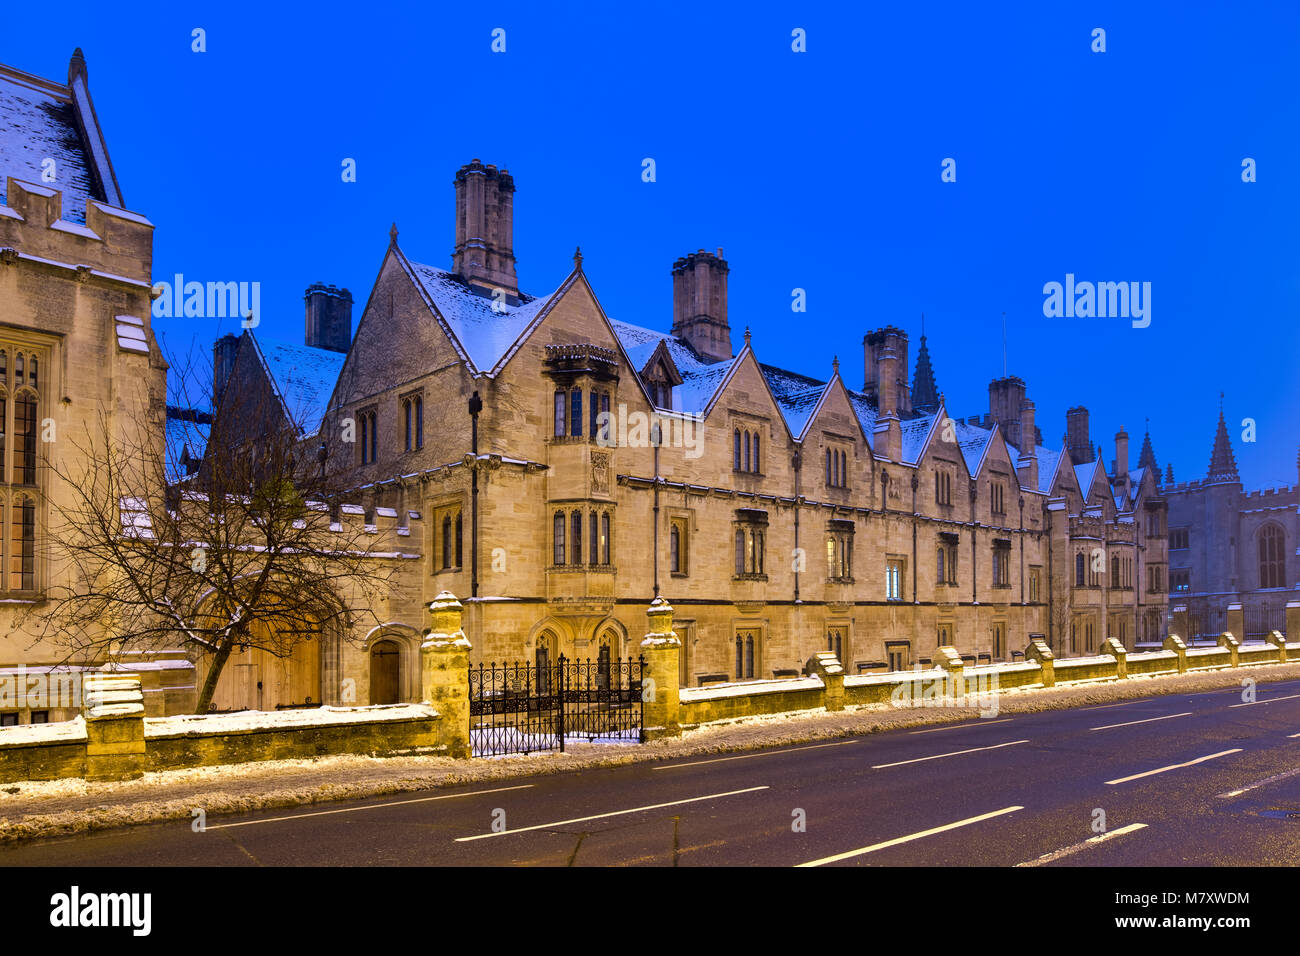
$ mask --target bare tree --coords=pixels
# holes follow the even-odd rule
[[[47,461],[51,479],[64,487],[51,498],[48,544],[52,580],[43,603],[28,613],[44,635],[67,649],[69,658],[100,660],[120,652],[187,647],[208,664],[195,712],[207,712],[231,652],[255,647],[286,659],[304,642],[336,628],[342,635],[368,618],[378,623],[372,609],[390,584],[396,564],[376,548],[378,535],[340,513],[344,489],[333,486],[306,430],[262,378],[226,384],[215,419],[193,409],[202,379],[182,362],[173,362],[169,382],[171,414],[161,422],[158,407],[100,409],[79,438],[65,439],[60,455]],[[205,446],[200,465],[185,464],[182,448],[192,457]]]

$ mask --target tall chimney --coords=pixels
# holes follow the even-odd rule
[[[351,339],[351,317],[353,302],[349,290],[314,282],[304,293],[305,311],[305,342],[307,346],[345,353],[349,350]]]
[[[672,334],[684,340],[707,362],[717,362],[729,359],[733,356],[727,313],[727,277],[729,270],[727,262],[719,256],[702,249],[676,261],[672,267],[673,283],[673,315]]]
[[[1079,406],[1067,410],[1067,450],[1074,465],[1090,463],[1095,460],[1095,453],[1090,441],[1089,413],[1086,407]]]
[[[219,407],[222,395],[232,374],[240,340],[235,335],[228,333],[215,341],[213,347],[213,411]]]
[[[1017,472],[1023,485],[1033,490],[1039,490],[1039,472],[1036,445],[1035,406],[1033,402],[1026,399],[1021,401],[1019,425],[1020,441],[1018,445],[1020,455],[1016,463]]]
[[[908,344],[907,334],[897,327],[887,326],[867,334],[864,340],[864,354],[866,373],[864,390],[869,400],[874,402],[882,415],[887,405],[895,415],[910,415],[912,408],[907,364]],[[883,366],[887,354],[890,361],[888,369]]]
[[[461,167],[456,174],[454,182],[456,195],[455,234],[452,270],[470,283],[502,290],[513,296],[519,295],[513,248],[513,195],[515,188],[512,175],[492,165],[484,165],[476,157],[472,162]]]
[[[1014,447],[1019,448],[1025,441],[1022,437],[1022,412],[1026,399],[1026,391],[1025,382],[1016,376],[1009,376],[991,381],[989,388],[989,416],[991,421],[999,426],[1005,440]],[[1033,434],[1031,430],[1028,444],[1033,445]]]
[[[901,436],[899,410],[910,408],[910,392],[907,380],[907,369],[903,359],[906,349],[907,335],[899,328],[888,326],[869,333],[865,343],[867,368],[875,371],[874,390],[868,380],[868,395],[874,394],[878,411],[878,417],[874,428],[873,451],[875,455],[894,461],[901,461]]]
[[[1113,469],[1113,477],[1120,481],[1126,479],[1128,474],[1129,450],[1129,436],[1122,426],[1115,436],[1116,457]]]

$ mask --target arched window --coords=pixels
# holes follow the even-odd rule
[[[554,394],[554,433],[555,437],[563,437],[566,433],[566,410],[567,406],[566,397],[566,392],[558,389]]]
[[[15,354],[14,368],[15,382],[16,387],[24,385],[24,361],[23,354],[19,352]]]
[[[1083,587],[1085,584],[1085,559],[1082,552],[1077,552],[1075,562],[1075,587]]]
[[[937,570],[936,583],[943,583],[946,581],[945,572],[945,551],[943,547],[937,549]]]
[[[370,451],[370,462],[373,463],[377,461],[377,440],[376,413],[372,411],[369,415]]]
[[[1284,535],[1281,528],[1274,524],[1267,524],[1260,530],[1258,538],[1259,578],[1261,588],[1278,588],[1286,586],[1285,569]]]
[[[405,451],[411,451],[413,444],[413,412],[412,401],[408,399],[403,402],[404,421],[405,429]]]
[[[740,431],[737,427],[734,431],[733,437],[734,441],[733,458],[733,470],[740,470],[741,466],[741,436]]]
[[[462,558],[463,536],[463,523],[461,513],[457,512],[455,522],[455,557],[456,567],[463,567]]]
[[[579,566],[582,562],[582,546],[583,528],[582,511],[574,510],[571,517],[572,531],[570,547],[570,563]]]
[[[1120,566],[1118,556],[1112,556],[1111,567],[1111,576],[1110,587],[1120,587],[1122,583],[1120,575]]]
[[[445,569],[452,567],[451,561],[452,555],[452,520],[450,515],[445,515],[442,522],[442,568]]]
[[[750,464],[751,460],[750,437],[750,433],[746,431],[743,437],[743,469],[747,472],[751,470]]]
[[[607,512],[602,515],[602,564],[608,567],[611,563],[612,536],[611,533],[611,515]]]
[[[414,400],[415,412],[415,449],[421,449],[423,445],[423,402],[421,396],[417,396]]]
[[[561,511],[557,511],[554,516],[553,523],[553,565],[565,565],[565,514]]]
[[[756,432],[753,437],[753,466],[752,470],[755,474],[761,472],[760,457],[760,440],[759,436]]]
[[[680,563],[680,534],[678,526],[674,524],[671,526],[669,531],[670,571],[674,573],[680,573],[681,568]]]
[[[599,547],[599,517],[596,511],[592,510],[589,515],[590,545],[588,560],[589,564],[594,566],[599,564],[599,558],[600,554]]]
[[[369,459],[368,419],[368,415],[362,414],[360,417],[361,437],[360,446],[361,464],[367,464]]]
[[[738,527],[735,532],[735,575],[742,575],[746,573],[746,565],[745,561],[746,553],[746,538],[745,531]]]
[[[832,464],[832,451],[828,448],[826,451],[826,481],[828,486],[833,486],[834,482]]]

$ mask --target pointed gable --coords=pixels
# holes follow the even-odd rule
[[[272,388],[287,416],[304,434],[312,434],[318,430],[346,359],[346,354],[268,339],[258,339],[250,329],[247,336]]]

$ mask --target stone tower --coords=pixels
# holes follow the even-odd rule
[[[503,290],[512,297],[518,295],[515,257],[513,253],[513,195],[515,188],[512,175],[492,165],[484,165],[477,158],[457,171],[454,182],[456,194],[455,239],[452,270],[471,284]]]
[[[728,263],[721,257],[702,249],[676,261],[672,267],[673,283],[673,315],[672,334],[686,341],[705,362],[726,361],[733,356],[727,313],[727,287]]]

